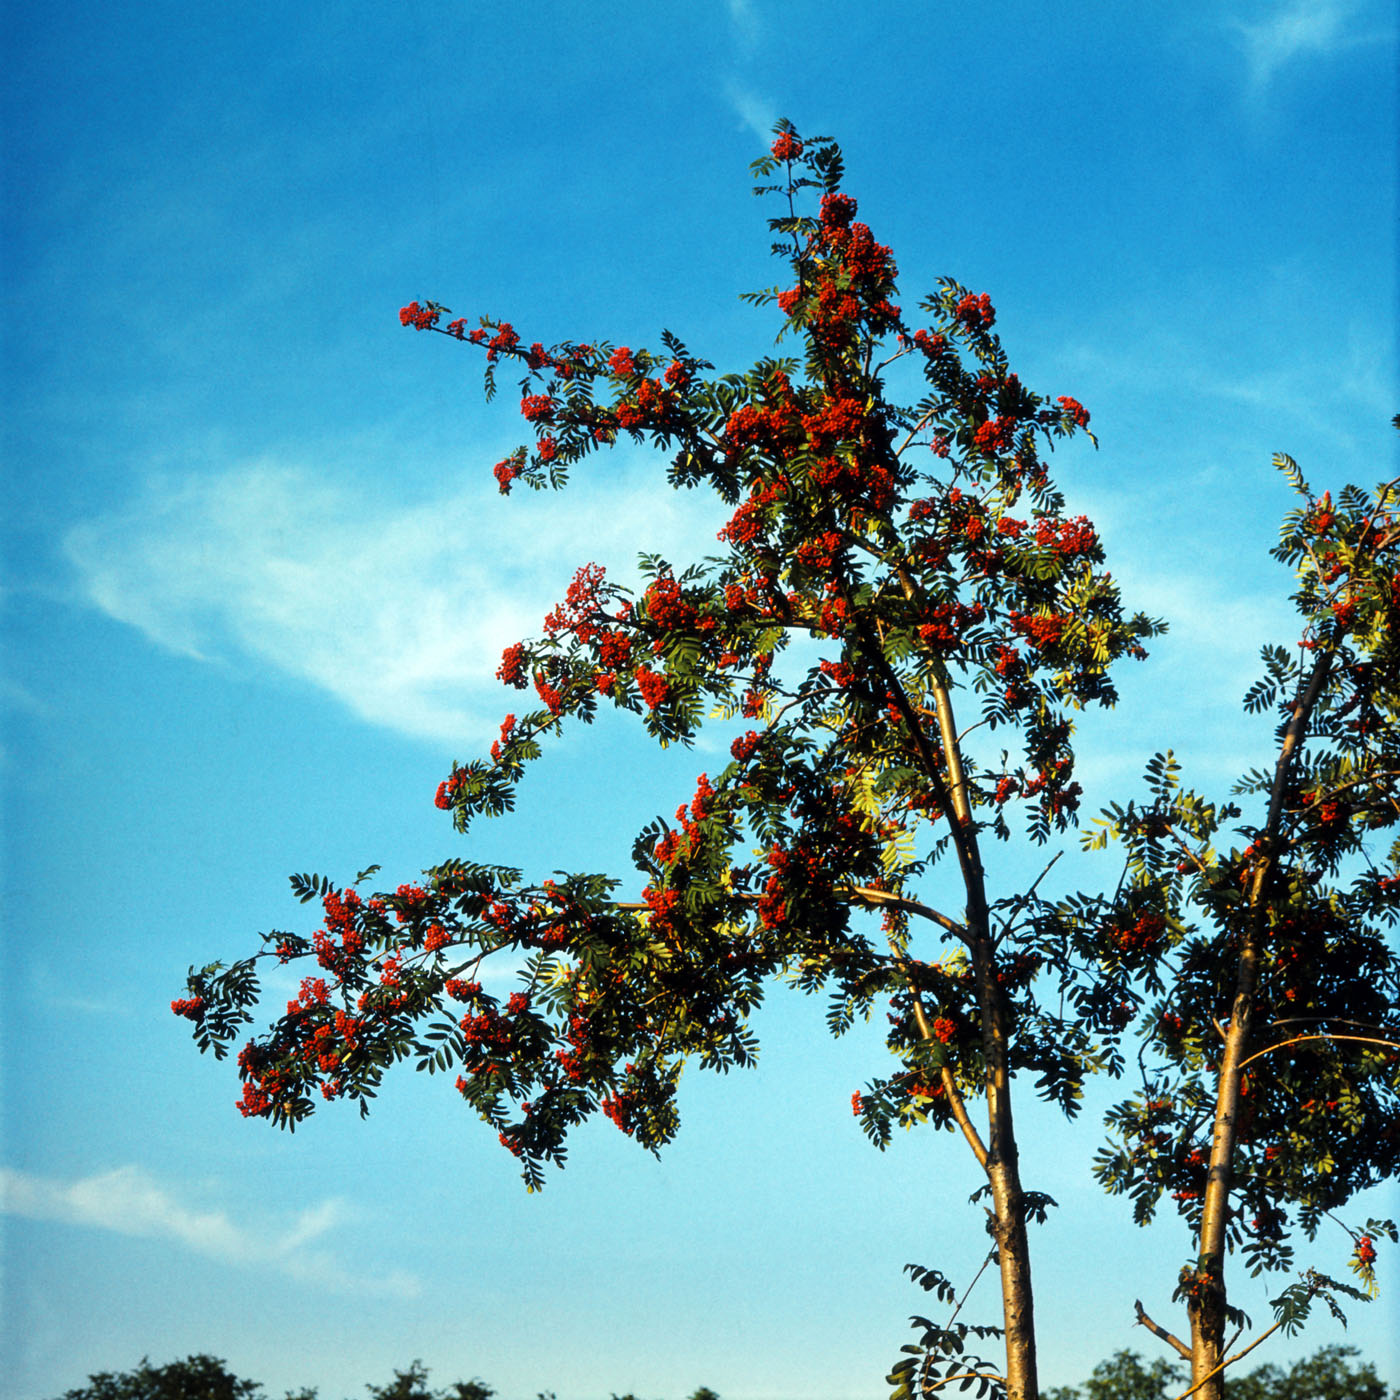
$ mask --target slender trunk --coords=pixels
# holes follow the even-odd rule
[[[1197,1394],[1204,1400],[1223,1400],[1225,1373],[1217,1369],[1223,1359],[1227,1298],[1224,1261],[1241,1091],[1240,1063],[1244,1059],[1253,1017],[1259,965],[1258,944],[1251,928],[1240,957],[1235,994],[1219,1072],[1217,1104],[1194,1279],[1188,1302],[1191,1331],[1192,1384],[1202,1384]]]
[[[1008,1006],[997,976],[986,884],[946,676],[935,680],[932,687],[946,780],[920,723],[876,636],[857,624],[864,649],[885,680],[948,819],[967,898],[965,940],[972,963],[981,1021],[988,1123],[985,1168],[992,1198],[992,1232],[997,1244],[1002,1290],[1007,1400],[1038,1400],[1039,1393],[1032,1285],[1024,1193],[1021,1185],[1010,1088]],[[907,594],[913,586],[904,580]]]
[[[945,686],[937,683],[933,689],[942,746],[948,767],[948,781],[956,843],[968,898],[967,915],[968,942],[981,1016],[988,1125],[986,1169],[992,1200],[992,1231],[997,1244],[1001,1282],[1007,1365],[1006,1376],[1008,1400],[1037,1400],[1039,1394],[1031,1269],[1025,1207],[1014,1124],[1008,1057],[1009,1039],[1006,999],[998,981],[982,863],[962,763],[950,696]]]
[[[992,1196],[992,1229],[997,1245],[1001,1281],[1007,1365],[1006,1375],[1008,1400],[1036,1400],[1039,1394],[1031,1269],[1024,1197],[1019,1171],[1019,1158],[1014,1126],[1007,1053],[1008,1043],[1004,998],[998,985],[990,938],[985,936],[973,944],[973,960],[982,1017],[988,1123],[987,1174]],[[979,922],[969,913],[969,925],[986,927],[985,908]]]
[[[1191,1325],[1192,1378],[1200,1400],[1224,1400],[1223,1352],[1228,1298],[1224,1265],[1242,1084],[1241,1063],[1246,1057],[1256,1004],[1255,1000],[1268,913],[1267,890],[1278,859],[1281,824],[1294,759],[1306,735],[1312,713],[1330,675],[1334,654],[1329,650],[1318,657],[1307,684],[1296,701],[1276,761],[1269,808],[1249,886],[1249,908],[1243,928],[1229,1026],[1224,1033],[1210,1161],[1203,1206],[1195,1274],[1187,1304]]]

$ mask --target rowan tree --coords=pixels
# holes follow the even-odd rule
[[[536,1189],[564,1158],[568,1130],[597,1112],[652,1151],[678,1130],[677,1081],[686,1061],[721,1071],[754,1061],[753,1011],[776,984],[825,995],[833,1034],[882,1011],[895,1064],[853,1096],[854,1115],[878,1146],[899,1126],[926,1123],[958,1133],[981,1166],[1003,1304],[998,1327],[926,1323],[891,1378],[902,1393],[963,1379],[1018,1399],[1038,1394],[1027,1224],[1051,1203],[1022,1185],[1012,1099],[1014,1076],[1071,1112],[1089,1072],[1122,1066],[1117,1043],[1139,1008],[1133,960],[1100,957],[1101,929],[1048,915],[1036,885],[991,889],[981,854],[986,840],[1044,841],[1076,820],[1074,711],[1115,702],[1113,663],[1140,656],[1159,624],[1125,612],[1092,523],[1067,509],[1044,458],[1058,440],[1086,431],[1090,415],[1074,398],[1037,395],[1008,366],[990,297],[946,279],[912,316],[897,305],[895,259],[857,216],[836,145],[783,125],[754,171],[780,211],[769,221],[785,279],[747,299],[772,314],[793,352],[723,376],[668,331],[653,351],[596,341],[528,342],[509,322],[484,317],[473,327],[430,300],[403,307],[402,324],[461,342],[484,355],[488,398],[501,375],[515,375],[531,440],[494,467],[500,489],[564,487],[571,469],[622,439],[656,448],[670,487],[712,489],[731,511],[716,556],[681,567],[644,555],[645,587],[631,592],[585,563],[537,637],[508,647],[497,676],[522,696],[487,755],[453,766],[435,795],[459,831],[511,810],[517,788],[552,736],[612,706],[662,744],[689,744],[705,720],[745,723],[727,762],[637,836],[632,883],[604,873],[558,873],[550,879],[454,856],[393,890],[371,895],[321,876],[292,877],[299,897],[320,902],[325,920],[312,934],[272,932],[252,957],[193,970],[175,1012],[191,1019],[199,1046],[223,1055],[253,1016],[259,962],[310,967],[286,1013],[238,1053],[244,1115],[293,1128],[320,1098],[367,1104],[395,1062],[447,1073]],[[499,998],[484,985],[487,960],[519,968],[518,990]],[[968,1346],[1004,1332],[1005,1368],[981,1360]],[[940,1297],[952,1286],[937,1270],[913,1271]],[[916,386],[904,403],[889,388],[896,375]]]
[[[1244,698],[1247,711],[1274,719],[1271,756],[1237,782],[1228,801],[1212,801],[1182,787],[1173,755],[1158,755],[1148,767],[1149,798],[1107,811],[1087,844],[1122,841],[1128,855],[1123,881],[1110,901],[1069,901],[1060,912],[1070,922],[1100,923],[1106,945],[1136,970],[1148,999],[1141,1040],[1142,1089],[1108,1115],[1112,1139],[1095,1164],[1108,1190],[1129,1194],[1139,1223],[1151,1219],[1163,1197],[1170,1196],[1191,1235],[1193,1259],[1180,1271],[1175,1297],[1187,1307],[1189,1342],[1178,1338],[1137,1304],[1138,1318],[1190,1362],[1197,1395],[1214,1400],[1223,1393],[1228,1329],[1248,1321],[1229,1301],[1224,1265],[1235,1250],[1253,1275],[1292,1268],[1297,1230],[1311,1241],[1328,1220],[1345,1232],[1355,1285],[1310,1266],[1273,1301],[1277,1327],[1295,1331],[1318,1299],[1340,1316],[1339,1297],[1374,1297],[1376,1241],[1397,1236],[1390,1220],[1350,1220],[1341,1215],[1357,1193],[1400,1174],[1400,959],[1388,934],[1400,916],[1400,561],[1399,478],[1370,492],[1349,486],[1336,497],[1313,492],[1290,457],[1275,458],[1300,500],[1285,518],[1275,558],[1295,569],[1299,636],[1262,650],[1265,673]]]

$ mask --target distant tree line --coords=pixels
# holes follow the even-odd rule
[[[59,1400],[266,1400],[261,1383],[235,1376],[221,1359],[201,1353],[160,1366],[152,1366],[146,1357],[133,1370],[122,1373],[104,1372],[90,1375],[88,1385],[67,1391]],[[415,1359],[406,1370],[396,1370],[392,1380],[381,1385],[365,1384],[371,1400],[491,1400],[498,1392],[478,1378],[456,1381],[440,1389],[428,1388],[428,1368]],[[284,1400],[318,1400],[318,1390],[314,1386],[285,1392]],[[721,1400],[717,1393],[702,1385],[688,1400]],[[620,1396],[614,1392],[610,1400],[640,1400],[632,1393]],[[540,1392],[535,1400],[556,1400],[553,1392]]]
[[[1229,1376],[1226,1385],[1227,1400],[1400,1400],[1400,1388],[1387,1388],[1370,1361],[1353,1364],[1358,1348],[1333,1344],[1284,1368],[1274,1364],[1265,1364],[1247,1373]],[[1123,1350],[1097,1365],[1088,1380],[1076,1387],[1060,1387],[1044,1390],[1041,1400],[1174,1400],[1191,1385],[1186,1367],[1158,1358],[1146,1364],[1135,1351]]]
[[[1400,1387],[1388,1388],[1369,1361],[1356,1362],[1357,1347],[1332,1345],[1285,1368],[1269,1363],[1228,1381],[1229,1400],[1400,1400]],[[220,1359],[202,1353],[155,1367],[145,1358],[131,1372],[91,1374],[88,1386],[69,1390],[58,1400],[265,1400],[262,1384],[235,1376]],[[1097,1365],[1088,1379],[1078,1386],[1047,1389],[1042,1400],[1174,1400],[1189,1383],[1183,1367],[1159,1358],[1147,1364],[1135,1351],[1123,1350]],[[497,1393],[493,1387],[476,1378],[433,1389],[428,1386],[428,1369],[417,1359],[383,1385],[366,1384],[370,1400],[491,1400]],[[319,1400],[316,1387],[285,1392],[285,1400]],[[702,1385],[688,1400],[721,1400],[715,1391]],[[554,1392],[542,1392],[535,1400],[555,1400]],[[610,1400],[640,1400],[630,1392]]]

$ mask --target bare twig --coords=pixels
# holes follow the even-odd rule
[[[895,451],[894,455],[897,460],[910,445],[914,438],[931,420],[935,416],[932,410],[922,417],[909,431],[905,439]]]
[[[951,1328],[967,1299],[986,1269],[995,1258],[997,1253],[995,1249],[989,1251],[981,1266],[957,1303],[945,1326],[945,1330]]]
[[[957,738],[959,745],[972,732],[991,723],[990,719],[985,718],[967,726],[958,734]]]
[[[1135,1300],[1134,1304],[1137,1317],[1137,1323],[1144,1326],[1171,1347],[1181,1356],[1189,1361],[1192,1355],[1191,1348],[1179,1338],[1157,1323],[1145,1312],[1140,1300]]]
[[[1005,935],[1016,918],[1022,911],[1041,882],[1061,857],[1064,851],[1059,851],[1050,860],[1019,900],[1009,915],[1001,922],[1001,935]]]

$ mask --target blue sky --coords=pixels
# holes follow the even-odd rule
[[[4,985],[5,1377],[15,1400],[54,1396],[95,1370],[209,1350],[271,1390],[314,1384],[331,1400],[422,1356],[439,1380],[478,1375],[515,1397],[683,1396],[708,1383],[728,1400],[876,1396],[923,1296],[899,1275],[912,1260],[970,1278],[985,1243],[966,1198],[976,1181],[953,1139],[910,1134],[881,1157],[860,1137],[848,1099],[884,1062],[875,1032],[829,1042],[818,1004],[778,993],[760,1022],[765,1056],[753,1074],[687,1077],[680,1138],[657,1163],[603,1123],[578,1134],[568,1169],[527,1198],[510,1159],[440,1079],[391,1078],[372,1118],[322,1113],[291,1137],[238,1117],[232,1069],[198,1056],[168,1009],[189,964],[249,952],[260,929],[313,926],[285,885],[294,869],[345,877],[378,860],[390,885],[463,848],[431,797],[452,762],[488,742],[510,701],[492,677],[502,645],[532,631],[586,559],[625,576],[638,549],[701,556],[722,517],[707,500],[662,495],[655,463],[637,448],[593,458],[565,496],[497,495],[489,467],[522,438],[511,394],[485,407],[470,349],[401,330],[396,309],[414,296],[511,319],[528,339],[655,343],[664,325],[727,371],[769,351],[774,324],[737,297],[777,277],[747,173],[777,116],[841,141],[862,215],[897,255],[906,307],[948,275],[993,296],[1010,358],[1029,386],[1086,403],[1102,447],[1062,452],[1056,468],[1073,505],[1096,518],[1129,602],[1169,619],[1173,632],[1123,685],[1123,707],[1083,726],[1089,805],[1130,794],[1145,757],[1172,744],[1195,782],[1218,791],[1265,754],[1268,734],[1238,710],[1260,643],[1290,638],[1286,579],[1265,555],[1288,499],[1270,454],[1290,451],[1319,489],[1395,473],[1395,15],[1381,0],[1190,0],[1169,6],[890,3],[484,4],[471,0],[232,6],[54,1],[5,13],[4,381]],[[1173,1225],[1141,1233],[1089,1180],[1095,1114],[1068,1130],[1027,1104],[1026,1180],[1063,1204],[1035,1241],[1046,1380],[1068,1384],[1117,1347],[1153,1345],[1131,1321],[1134,1296],[1162,1313],[1186,1245]],[[473,837],[473,855],[624,874],[635,828],[688,794],[707,751],[658,753],[622,724],[603,723],[560,744],[510,820]],[[1388,1319],[1394,1287],[1348,1334],[1400,1380]],[[1343,1336],[1321,1321],[1282,1358]],[[1067,857],[1062,884],[1113,876]],[[1241,1302],[1265,1318],[1265,1289],[1241,1282]]]

